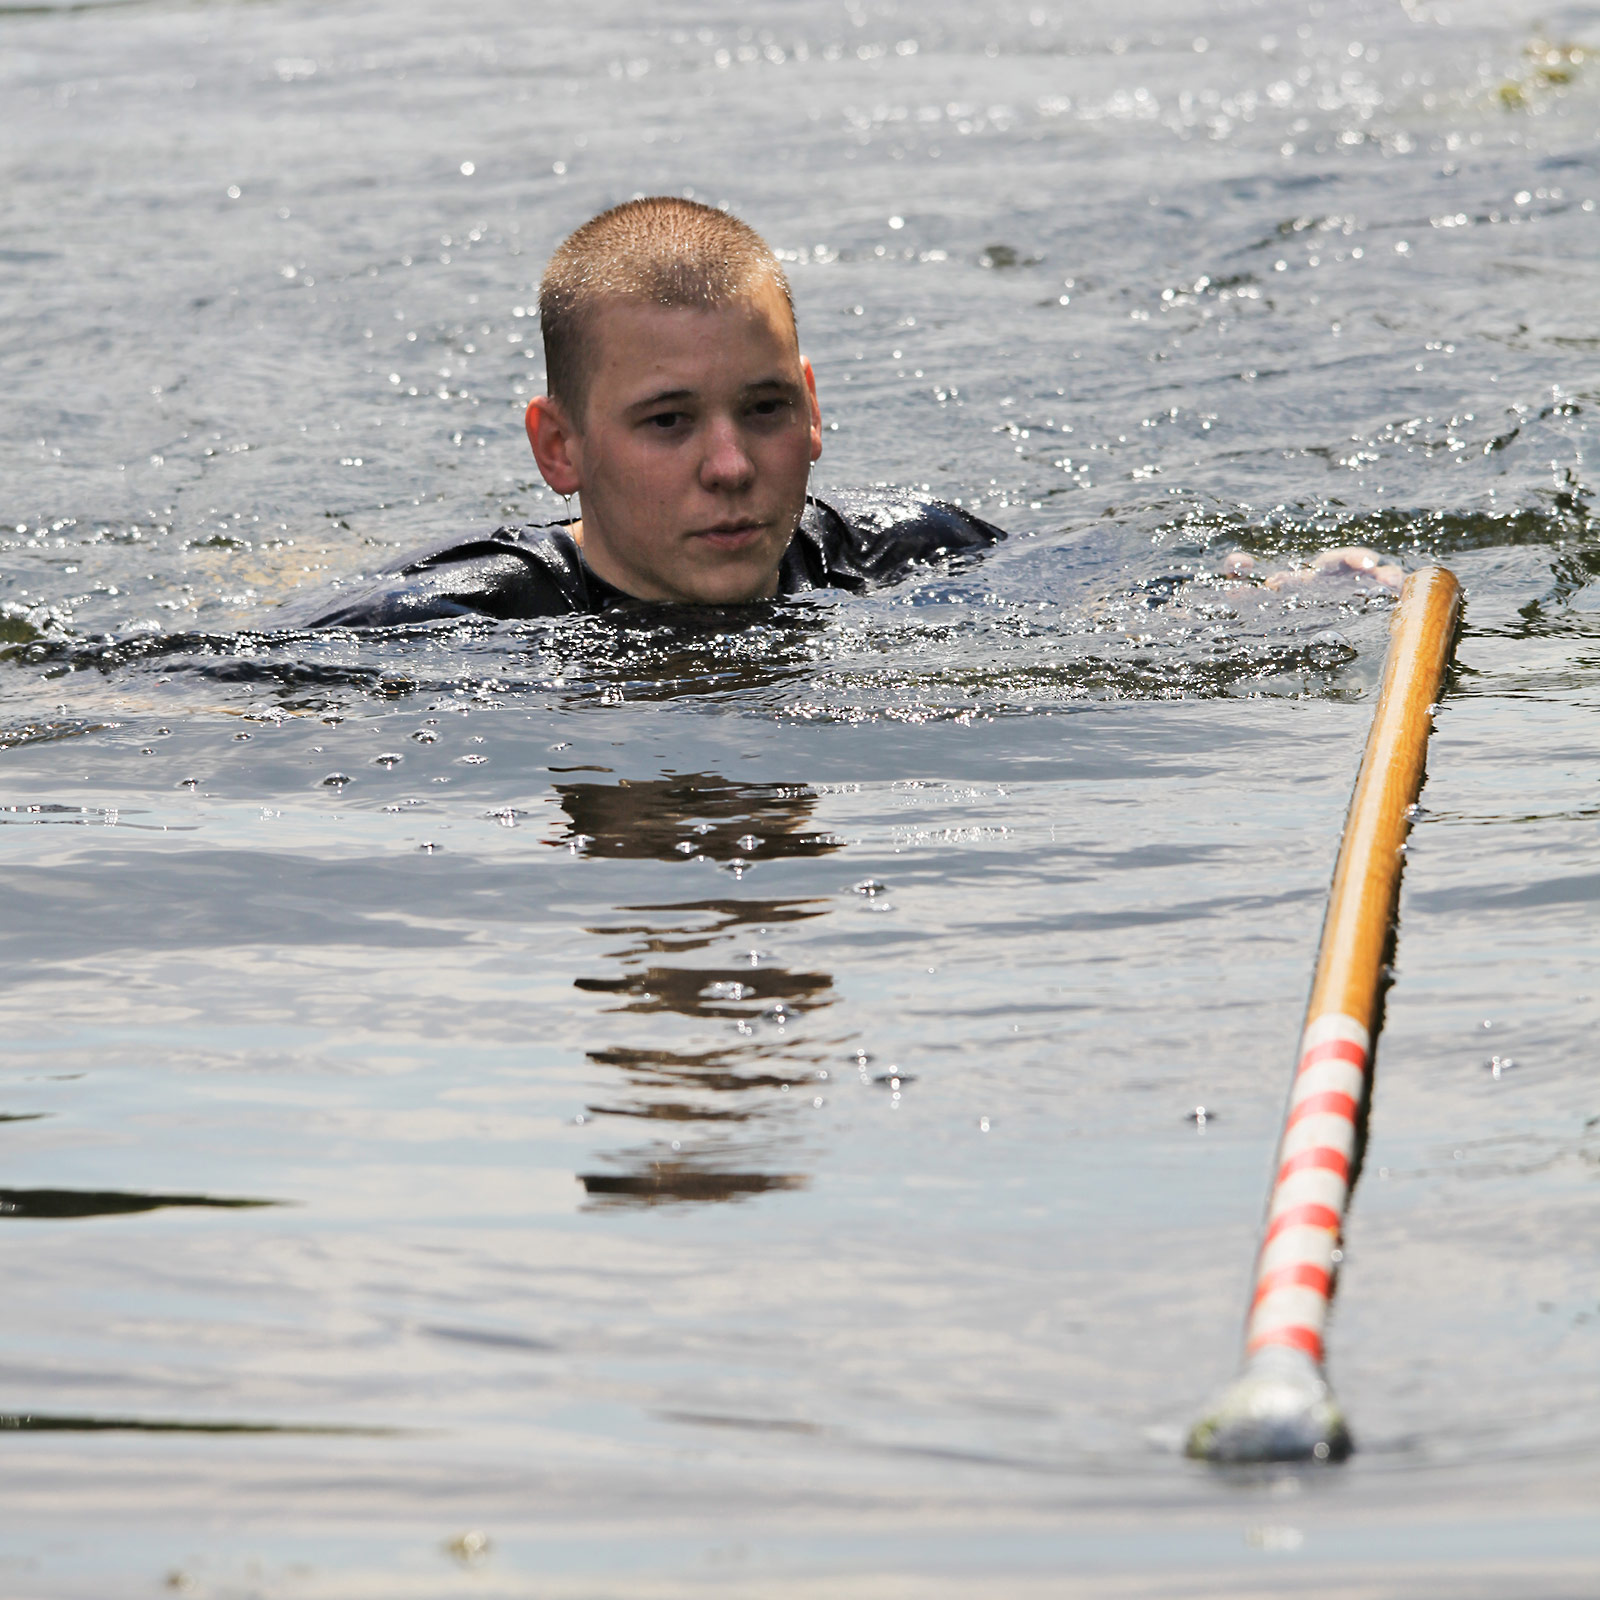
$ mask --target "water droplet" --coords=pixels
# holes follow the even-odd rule
[[[444,1547],[447,1553],[466,1566],[477,1565],[486,1559],[493,1545],[487,1534],[480,1530],[468,1530],[445,1542]]]

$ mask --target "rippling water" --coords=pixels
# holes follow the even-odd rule
[[[0,1207],[11,1266],[0,1392],[8,1489],[0,1557],[6,1592],[38,1596],[855,1594],[1591,1594],[1600,1565],[1600,1313],[1592,1242],[1600,1102],[1593,1075],[1599,668],[1591,446],[1600,332],[1600,10],[1460,0],[1303,4],[589,6],[580,19],[508,5],[1,4],[0,849],[4,854]],[[984,563],[868,598],[822,595],[753,613],[437,627],[377,639],[274,632],[280,600],[459,527],[551,515],[522,438],[521,407],[543,385],[533,289],[547,250],[594,209],[644,190],[727,201],[785,252],[829,427],[816,488],[893,481],[961,499],[1014,534]],[[1389,599],[1328,585],[1277,592],[1218,576],[1230,551],[1283,567],[1333,541],[1458,571],[1470,611],[1412,846],[1364,1180],[1354,1200],[1330,1364],[1362,1448],[1341,1470],[1228,1480],[1179,1458],[1181,1431],[1232,1366],[1267,1169],[1334,850],[1382,659]]]

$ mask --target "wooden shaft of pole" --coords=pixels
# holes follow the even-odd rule
[[[1447,569],[1432,566],[1409,576],[1392,621],[1392,635],[1380,694],[1349,811],[1333,879],[1306,1020],[1308,1024],[1330,1011],[1354,1018],[1370,1032],[1376,1016],[1382,965],[1402,869],[1401,849],[1409,824],[1407,813],[1420,790],[1433,709],[1447,668],[1460,613],[1461,593],[1458,581]]]
[[[1429,567],[1409,577],[1394,618],[1383,681],[1339,851],[1267,1210],[1246,1334],[1247,1358],[1271,1347],[1294,1348],[1320,1367],[1336,1245],[1348,1195],[1382,989],[1384,957],[1396,905],[1409,809],[1420,788],[1433,707],[1447,668],[1460,613],[1460,586],[1448,570]]]

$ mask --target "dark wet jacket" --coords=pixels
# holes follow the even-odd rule
[[[375,575],[286,604],[280,615],[283,625],[308,628],[389,626],[479,614],[503,620],[601,611],[636,601],[591,571],[565,523],[508,526],[463,536],[416,551]],[[984,549],[1005,536],[1001,530],[954,505],[890,490],[841,492],[829,503],[809,497],[800,524],[780,564],[778,596],[829,588],[860,592],[894,582],[918,568],[938,565],[953,556]]]

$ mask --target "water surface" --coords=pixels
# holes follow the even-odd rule
[[[1589,1594],[1600,1566],[1600,1314],[1592,1239],[1600,1102],[1593,1080],[1597,670],[1590,440],[1599,334],[1596,9],[1479,4],[785,5],[528,8],[139,2],[2,8],[0,846],[4,861],[0,1212],[12,1266],[0,1389],[8,1488],[0,1571],[27,1596],[898,1594]],[[868,598],[819,595],[756,614],[443,627],[373,638],[274,633],[280,600],[457,528],[553,515],[521,437],[521,408],[542,385],[533,288],[549,248],[602,204],[660,190],[728,202],[784,251],[830,428],[815,487],[925,483],[1012,530],[989,561]],[[1470,612],[1411,847],[1366,1170],[1352,1209],[1330,1364],[1361,1449],[1338,1471],[1228,1479],[1182,1461],[1182,1430],[1234,1362],[1255,1232],[1334,849],[1382,661],[1389,599],[1335,588],[1278,593],[1217,578],[1230,550],[1279,566],[1349,540],[1462,576]]]

